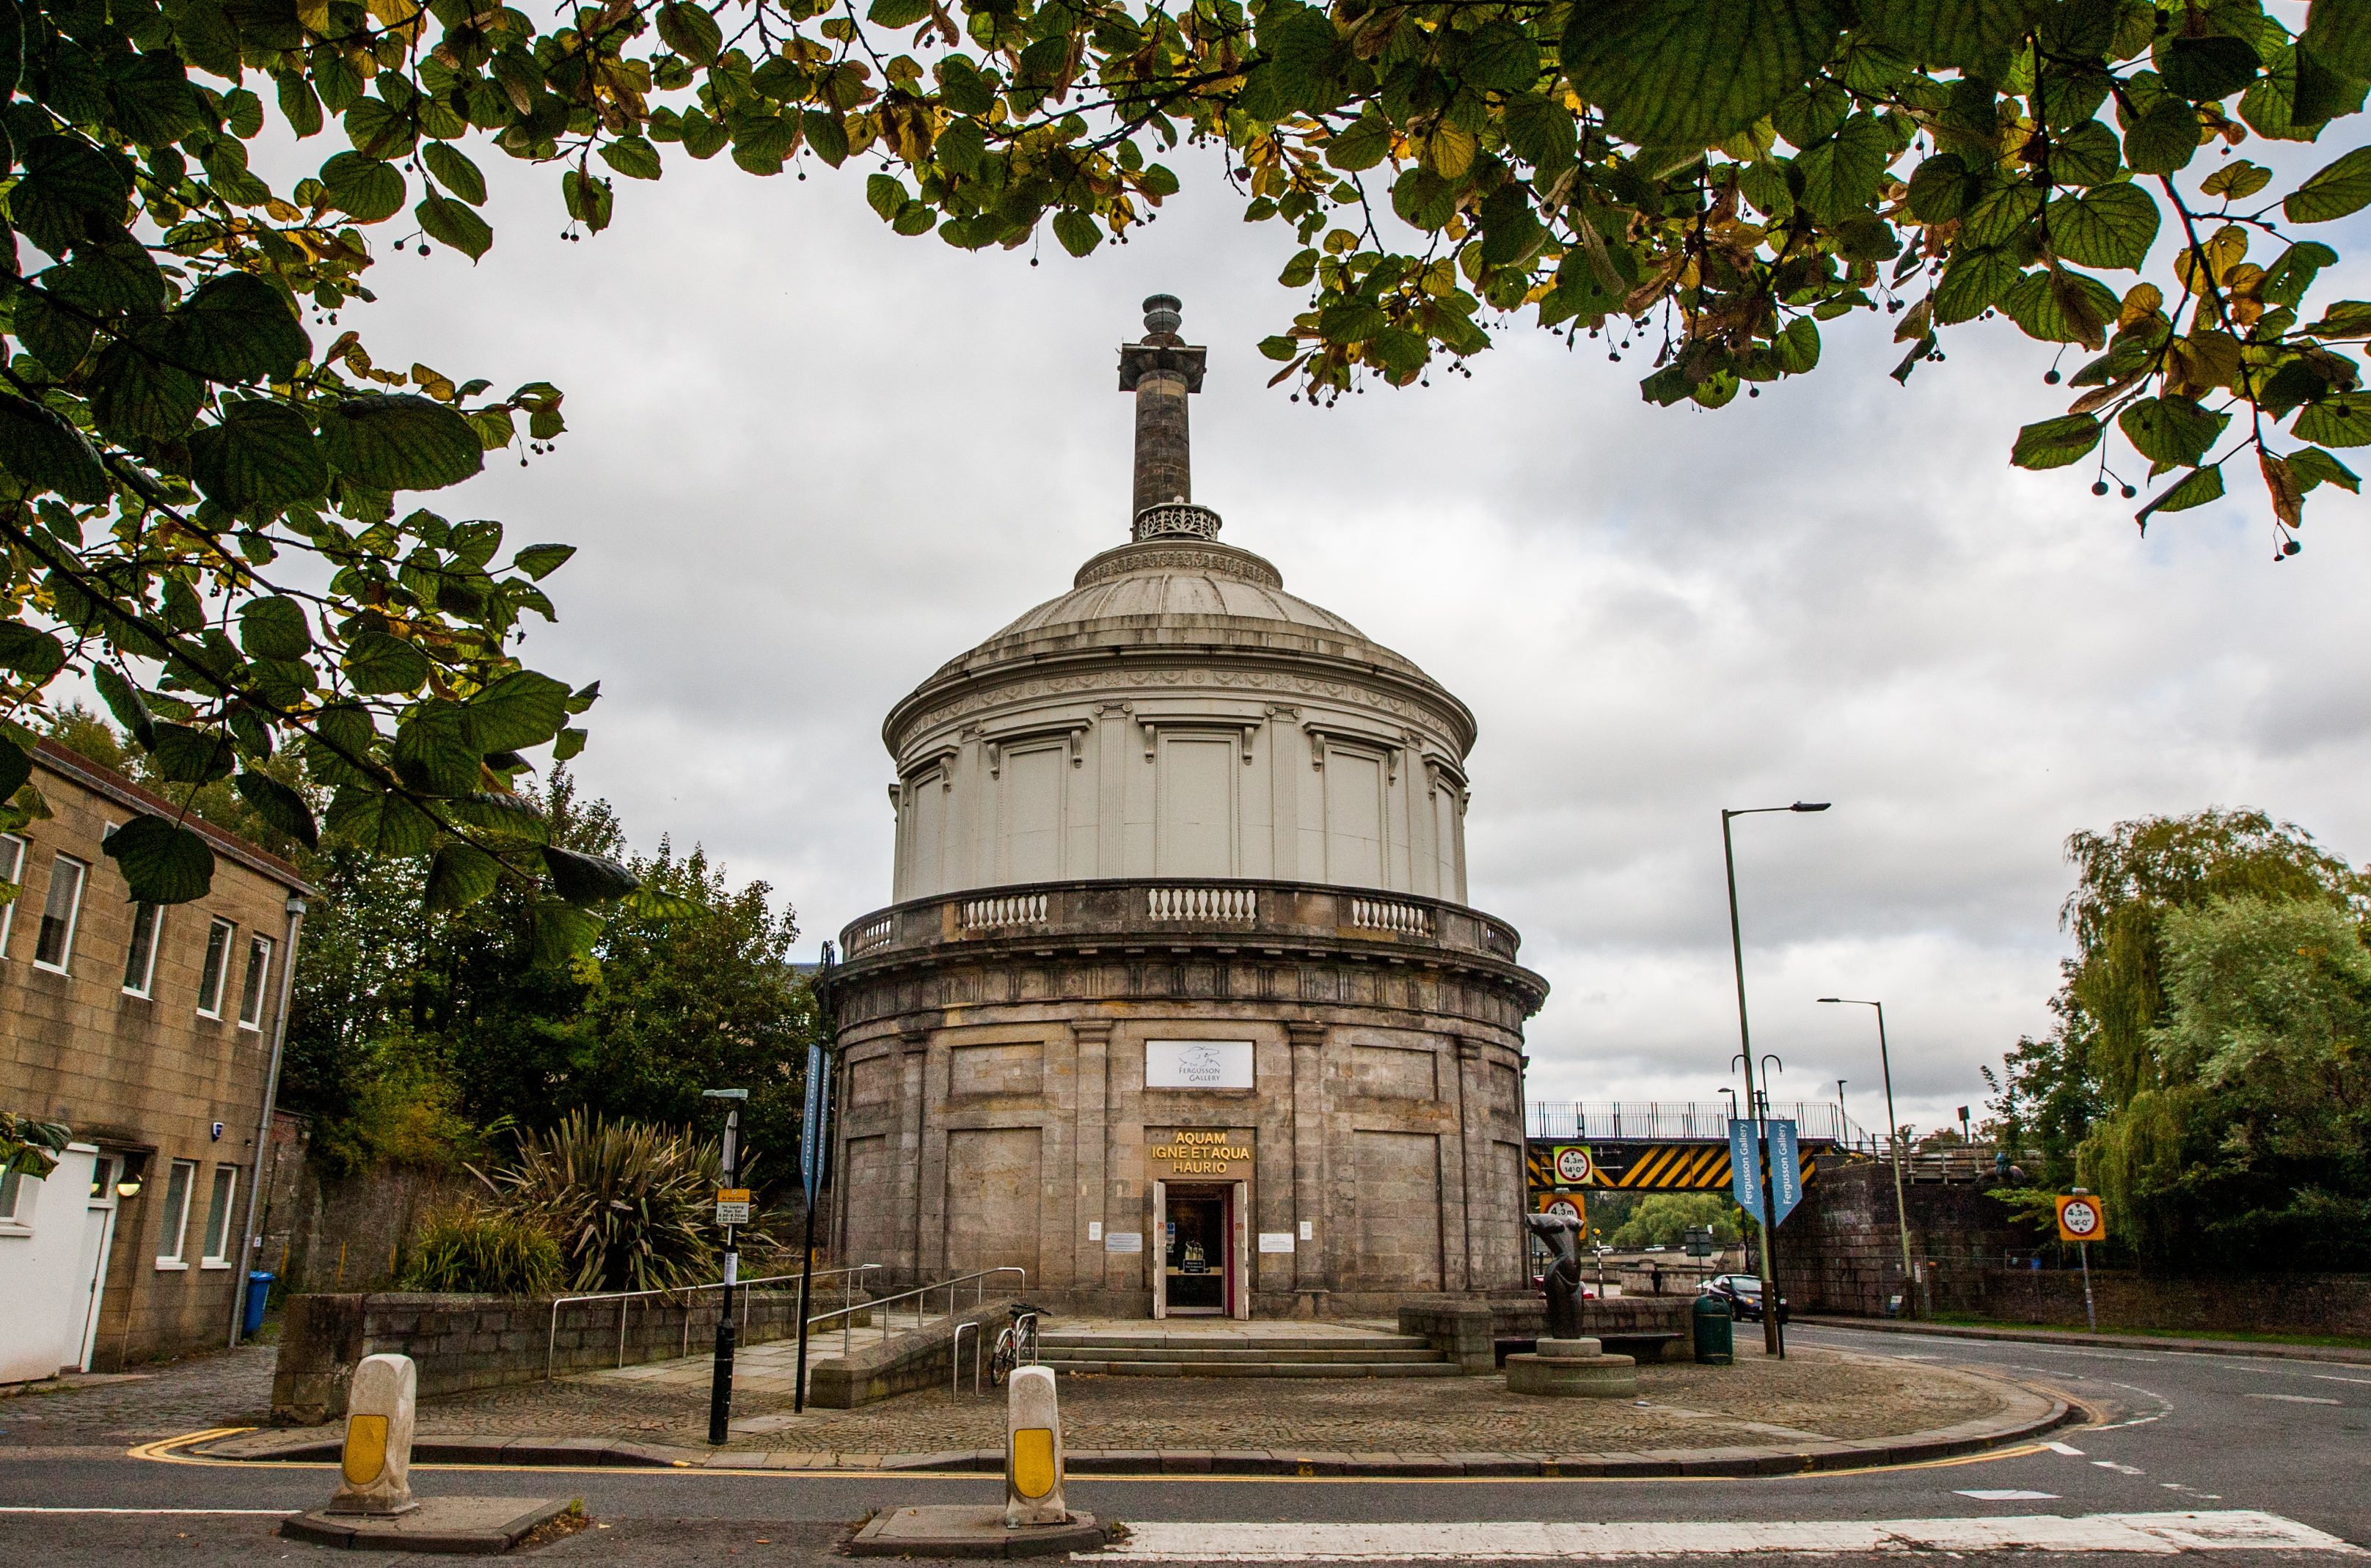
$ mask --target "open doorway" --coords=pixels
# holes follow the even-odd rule
[[[1163,1226],[1166,1309],[1170,1315],[1226,1315],[1232,1306],[1233,1268],[1229,1187],[1168,1186]]]

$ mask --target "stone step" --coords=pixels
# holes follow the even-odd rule
[[[1281,1349],[1237,1345],[1210,1345],[1125,1346],[1104,1344],[1053,1344],[1040,1339],[1040,1355],[1043,1359],[1199,1363],[1204,1364],[1327,1363],[1408,1364],[1440,1360],[1440,1353],[1428,1346],[1419,1348],[1323,1347]]]
[[[1459,1377],[1460,1367],[1446,1362],[1298,1362],[1283,1361],[1251,1363],[1158,1361],[1119,1361],[1046,1356],[1041,1363],[1060,1372],[1110,1376],[1190,1378],[1383,1378]]]
[[[1308,1335],[1254,1336],[1213,1332],[1209,1334],[1114,1332],[1046,1331],[1038,1338],[1043,1348],[1156,1349],[1185,1351],[1206,1349],[1247,1350],[1263,1354],[1310,1351],[1376,1351],[1430,1350],[1430,1342],[1421,1336],[1382,1333],[1330,1336]]]

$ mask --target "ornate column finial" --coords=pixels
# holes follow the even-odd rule
[[[1182,302],[1169,294],[1154,294],[1143,301],[1145,335],[1139,342],[1121,346],[1119,388],[1137,397],[1132,536],[1139,541],[1162,534],[1214,537],[1220,525],[1217,513],[1191,503],[1190,446],[1186,398],[1201,387],[1207,350],[1184,344],[1177,331],[1182,323]]]

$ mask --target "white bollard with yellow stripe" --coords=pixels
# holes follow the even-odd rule
[[[399,1355],[375,1354],[358,1362],[348,1389],[346,1424],[341,1467],[341,1485],[328,1510],[333,1514],[395,1515],[415,1508],[407,1476],[413,1437],[417,1374],[412,1359]]]
[[[1039,1365],[1015,1369],[1009,1381],[1005,1526],[1010,1528],[1064,1524],[1069,1518],[1063,1494],[1064,1453],[1053,1369]]]

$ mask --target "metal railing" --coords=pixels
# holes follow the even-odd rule
[[[1708,1102],[1534,1102],[1527,1108],[1528,1136],[1537,1139],[1722,1141],[1727,1139],[1730,1110],[1726,1100]],[[1855,1146],[1866,1142],[1867,1135],[1833,1102],[1773,1103],[1771,1116],[1795,1121],[1798,1140]]]
[[[552,1301],[548,1328],[546,1381],[552,1380],[556,1353],[557,1320],[562,1308],[614,1300],[619,1303],[617,1366],[623,1367],[627,1326],[632,1302],[651,1297],[681,1297],[685,1306],[682,1354],[688,1356],[688,1336],[694,1299],[700,1292],[725,1288],[721,1281],[698,1286],[661,1289],[601,1293],[558,1297]],[[840,1313],[850,1314],[866,1304],[852,1301],[862,1274],[883,1268],[884,1264],[869,1263],[818,1271],[811,1276],[816,1283],[836,1275],[841,1277],[844,1301]],[[758,1286],[800,1280],[798,1274],[738,1280],[734,1287],[743,1291],[743,1328],[746,1328],[750,1311],[749,1293]]]
[[[935,1282],[886,1297],[830,1310],[808,1320],[810,1328],[837,1317],[843,1320],[843,1359],[849,1354],[848,1319],[856,1310],[878,1311],[885,1343],[892,1332],[896,1315],[885,1310],[896,1303],[911,1298],[915,1301],[914,1332],[925,1327],[927,1297],[943,1290],[947,1293],[947,1317],[956,1313],[955,1296],[961,1285],[969,1282],[975,1285],[975,1308],[984,1301],[986,1278],[1005,1273],[1020,1274],[1022,1288],[1026,1289],[1027,1269],[1019,1265],[1004,1265]]]

